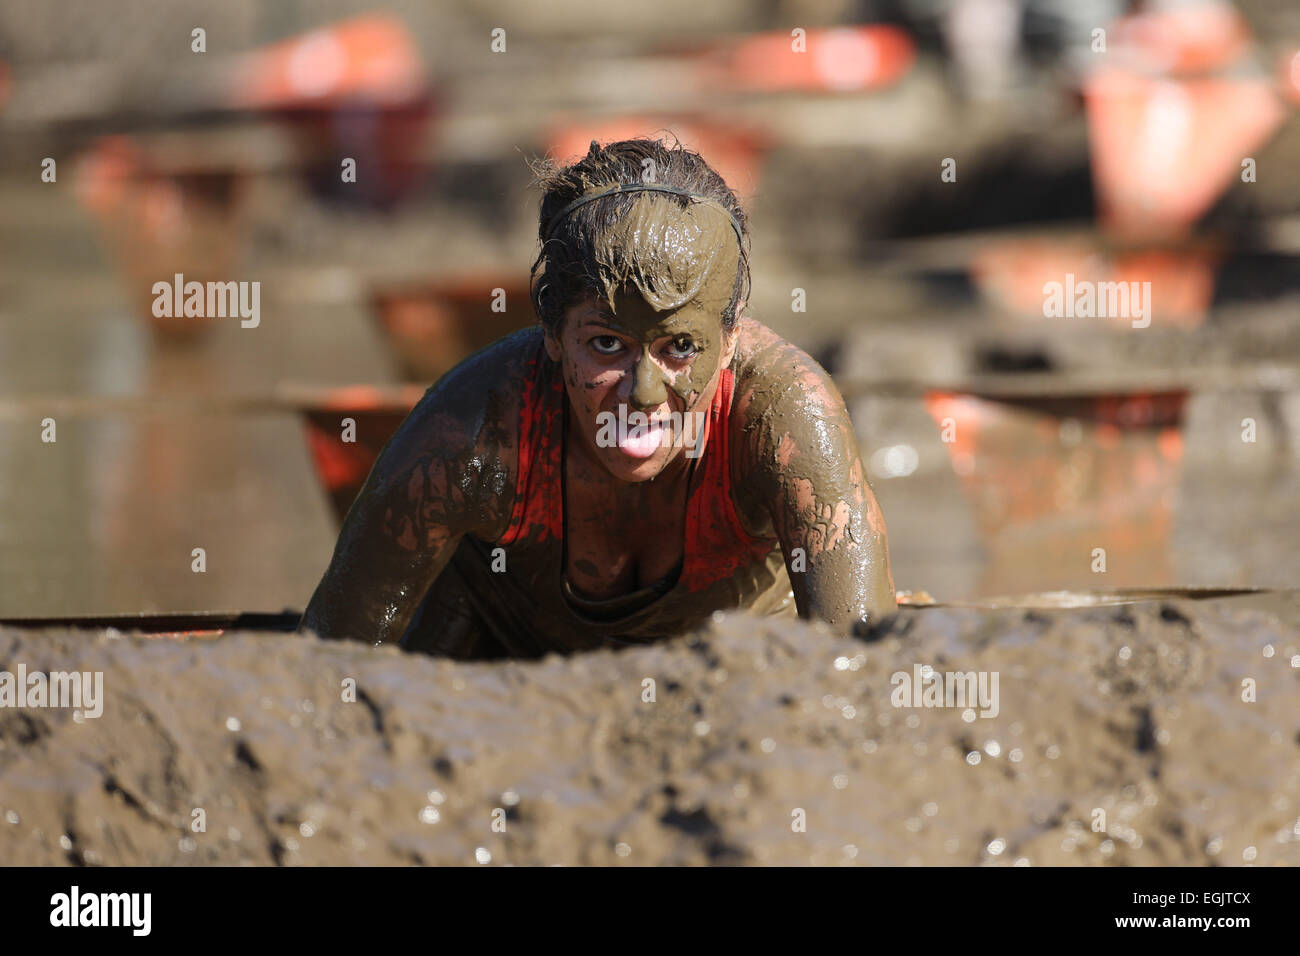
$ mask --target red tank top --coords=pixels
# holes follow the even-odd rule
[[[694,467],[699,471],[688,499],[684,536],[684,557],[680,581],[687,591],[701,591],[743,567],[764,562],[778,544],[776,537],[756,538],[743,529],[731,495],[730,424],[734,379],[731,369],[723,369],[705,422],[704,449]],[[522,540],[561,540],[564,526],[562,478],[564,410],[567,396],[558,367],[540,347],[530,362],[522,395],[516,491],[510,526],[497,543],[506,547]]]

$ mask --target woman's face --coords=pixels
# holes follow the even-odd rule
[[[615,301],[614,307],[594,296],[567,309],[559,333],[545,338],[549,356],[561,364],[572,413],[571,420],[589,453],[618,481],[640,482],[655,478],[674,462],[699,455],[702,424],[716,392],[721,372],[735,355],[736,334],[722,331],[722,313],[730,302],[733,284],[727,281],[724,298],[721,282],[707,283],[696,297],[675,309],[656,312],[632,286]]]

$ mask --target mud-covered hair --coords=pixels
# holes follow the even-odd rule
[[[531,297],[538,319],[549,331],[559,331],[566,309],[591,295],[603,296],[617,281],[609,266],[609,251],[606,240],[613,226],[627,216],[635,203],[648,194],[685,208],[693,199],[671,193],[622,192],[585,202],[557,219],[557,214],[580,197],[611,187],[644,183],[647,169],[652,170],[655,183],[684,190],[719,204],[732,218],[741,233],[739,260],[732,299],[721,317],[724,330],[734,329],[739,303],[748,296],[750,283],[747,217],[736,195],[698,153],[684,148],[674,137],[671,145],[656,139],[631,139],[601,145],[593,139],[586,157],[563,168],[548,158],[533,163],[534,185],[542,190],[538,231],[541,249],[531,271]]]

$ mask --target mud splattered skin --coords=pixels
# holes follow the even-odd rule
[[[800,616],[818,618],[844,629],[857,620],[872,620],[896,608],[884,519],[867,479],[859,453],[855,433],[842,398],[826,372],[810,356],[751,319],[742,322],[735,404],[736,417],[741,426],[733,459],[733,478],[738,508],[753,533],[774,532],[780,542]]]
[[[745,606],[760,614],[793,613],[823,619],[840,629],[895,609],[884,522],[865,478],[848,414],[828,375],[807,355],[752,319],[739,321],[732,360],[713,374],[710,422],[727,421],[726,435],[709,434],[694,468],[680,455],[653,481],[623,484],[608,476],[603,504],[587,509],[574,493],[600,479],[578,453],[560,363],[550,359],[540,328],[517,333],[472,357],[430,389],[389,442],[345,521],[329,568],[304,615],[303,625],[325,636],[396,642],[461,657],[500,655],[520,656],[661,639],[700,623],[715,610]],[[684,535],[682,514],[693,517],[696,536]],[[692,554],[720,541],[729,543],[722,552]],[[649,571],[626,558],[638,552]],[[534,410],[520,431],[525,404]],[[420,624],[407,634],[418,607]]]

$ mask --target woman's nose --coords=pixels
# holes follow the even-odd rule
[[[642,411],[658,407],[667,401],[667,389],[664,372],[652,359],[648,350],[644,349],[633,370],[633,384],[629,397],[629,404],[635,409]]]

